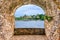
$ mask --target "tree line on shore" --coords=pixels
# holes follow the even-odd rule
[[[26,15],[18,17],[15,17],[15,20],[40,20],[44,21],[45,19],[49,21],[53,20],[52,19],[52,18],[53,17],[42,14],[38,14],[36,15],[29,15],[31,16]]]

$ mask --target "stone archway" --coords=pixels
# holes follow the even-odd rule
[[[9,39],[13,36],[14,32],[14,12],[16,9],[17,8],[21,5],[28,4],[35,4],[42,7],[45,11],[46,13],[46,15],[51,16],[53,16],[53,20],[50,22],[49,23],[46,19],[45,22],[45,31],[46,35],[48,38],[48,40],[59,40],[60,35],[59,37],[60,34],[59,29],[60,31],[60,24],[59,26],[60,22],[58,21],[60,21],[59,17],[60,17],[59,13],[60,15],[60,2],[59,4],[60,1],[58,0],[0,0],[0,37],[1,39],[0,40],[11,40]]]

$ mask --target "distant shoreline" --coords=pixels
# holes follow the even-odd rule
[[[18,21],[39,21],[37,20],[15,20]],[[38,20],[41,21],[45,21],[43,20]]]

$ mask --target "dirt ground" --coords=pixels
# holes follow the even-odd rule
[[[17,35],[13,36],[14,37],[10,40],[47,40],[47,37],[44,35]]]

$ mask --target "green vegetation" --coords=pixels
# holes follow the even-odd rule
[[[26,15],[19,17],[15,17],[15,20],[42,20],[42,21],[46,20],[51,21],[53,18],[49,16],[42,14],[38,14],[36,15],[32,15],[28,16]]]

